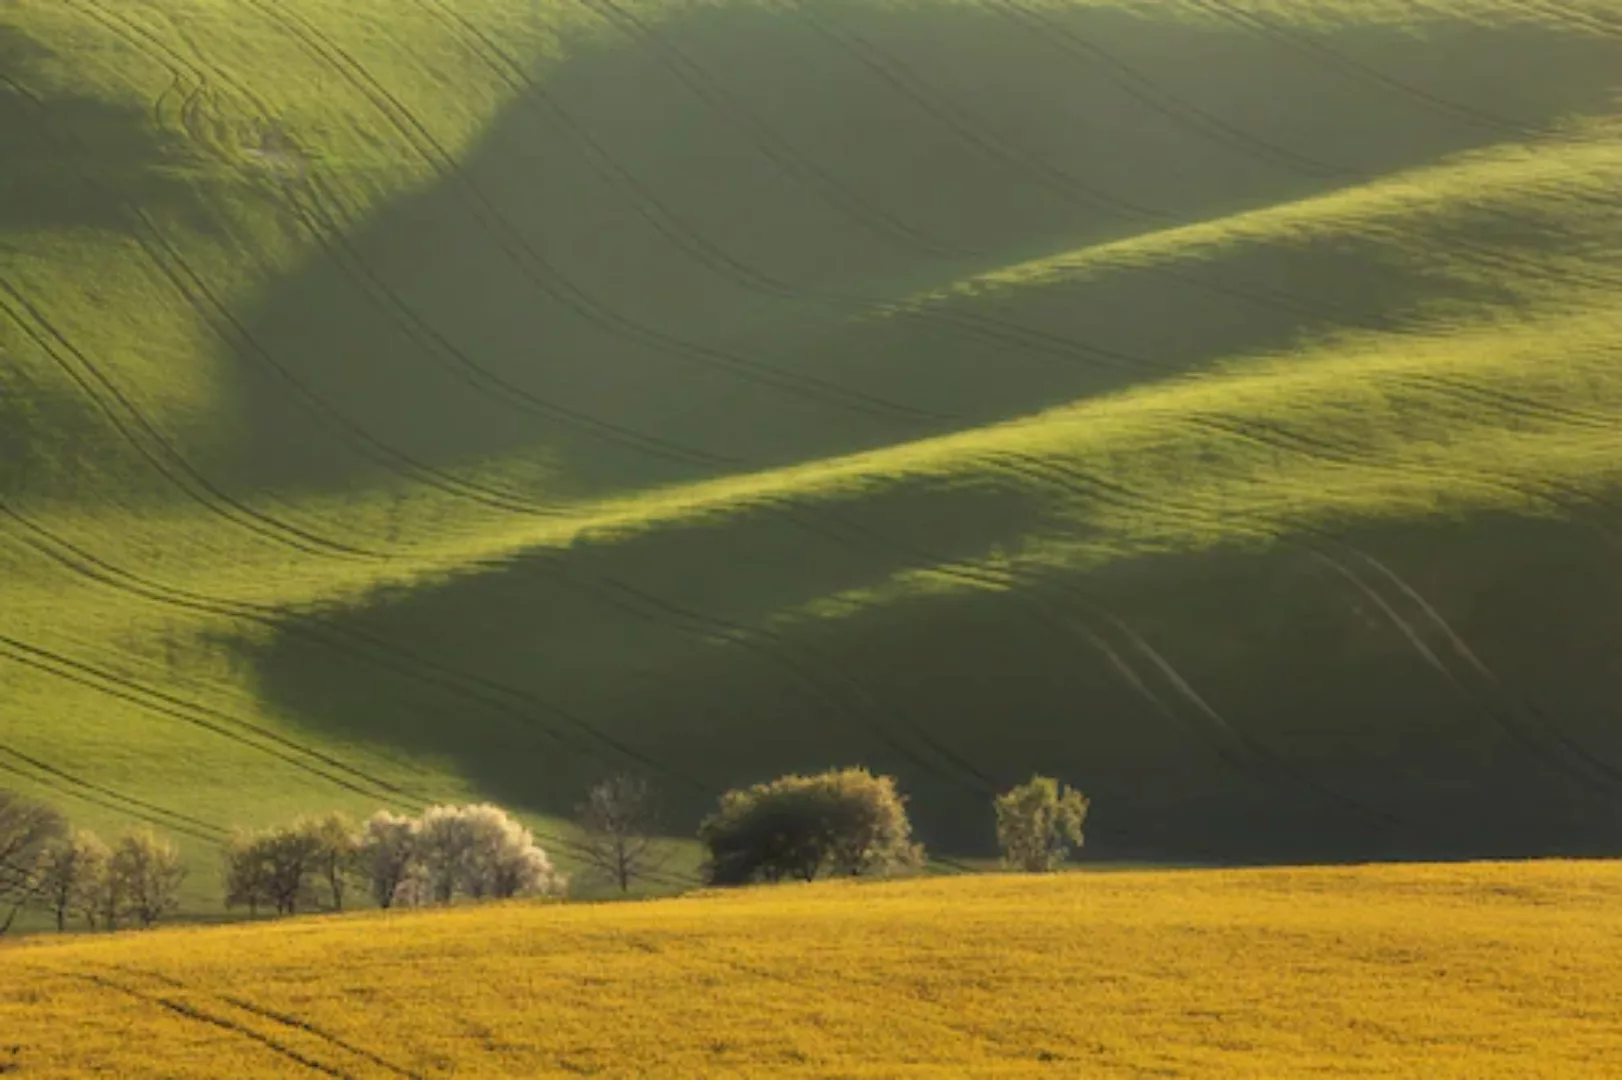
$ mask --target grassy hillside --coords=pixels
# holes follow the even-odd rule
[[[7,949],[0,1010],[17,1075],[327,1076],[1028,1076],[1073,1075],[1572,1077],[1599,1075],[1622,1048],[1610,1014],[1622,970],[1611,942],[1622,928],[1622,873],[1603,863],[1541,863],[1514,865],[1065,875],[1051,878],[978,877],[895,884],[793,887],[620,905],[504,908],[157,933]]]
[[[1095,795],[1093,847],[1102,857],[1212,860],[1615,852],[1622,782],[1618,291],[1622,291],[1622,18],[1603,0],[1274,3],[1258,0],[994,0],[873,3],[436,0],[9,0],[0,24],[0,771],[94,825],[144,817],[182,835],[202,862],[225,828],[325,806],[368,807],[488,794],[545,819],[605,770],[649,772],[683,831],[727,784],[853,760],[898,773],[934,849],[979,855],[991,840],[985,794],[1042,767]]]

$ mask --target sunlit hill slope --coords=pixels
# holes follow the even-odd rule
[[[1090,849],[1102,857],[1210,860],[1615,852],[1622,782],[1619,425],[1622,414],[1622,15],[1602,0],[749,2],[437,0],[10,0],[0,23],[0,782],[50,797],[93,825],[143,817],[183,836],[201,858],[226,828],[329,805],[358,809],[475,795],[555,816],[598,774],[628,766],[654,778],[681,833],[726,785],[856,760],[899,775],[933,850],[979,855],[991,841],[986,793],[1040,767],[1094,795]]]

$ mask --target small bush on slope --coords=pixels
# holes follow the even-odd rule
[[[1084,843],[1083,826],[1091,802],[1080,791],[1065,787],[1052,778],[1039,775],[997,797],[994,802],[997,821],[997,836],[1004,864],[1028,872],[1051,872],[1064,862],[1073,851]]]
[[[875,777],[865,769],[850,768],[809,777],[794,775],[724,794],[717,811],[703,821],[698,835],[707,852],[705,879],[713,885],[738,885],[760,880],[775,882],[790,877],[812,882],[824,869],[849,876],[888,872],[918,865],[922,859],[922,847],[912,841],[910,822],[892,776]]]

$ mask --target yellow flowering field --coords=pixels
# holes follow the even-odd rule
[[[1522,864],[1068,874],[1046,878],[994,876],[776,888],[628,904],[505,907],[351,917],[26,943],[0,950],[0,1071],[21,1077],[752,1076],[1596,1076],[1621,1066],[1622,865],[1556,861]]]

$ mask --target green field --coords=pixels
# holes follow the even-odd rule
[[[595,777],[627,766],[650,775],[682,835],[727,785],[855,761],[898,775],[930,850],[968,858],[990,851],[989,792],[1043,769],[1093,796],[1088,850],[1100,859],[1208,862],[1618,853],[1622,752],[1622,14],[1607,0],[349,0],[0,0],[0,784],[47,796],[98,828],[144,818],[181,837],[203,867],[223,830],[311,811],[486,796],[523,810],[565,849],[563,815]]]

